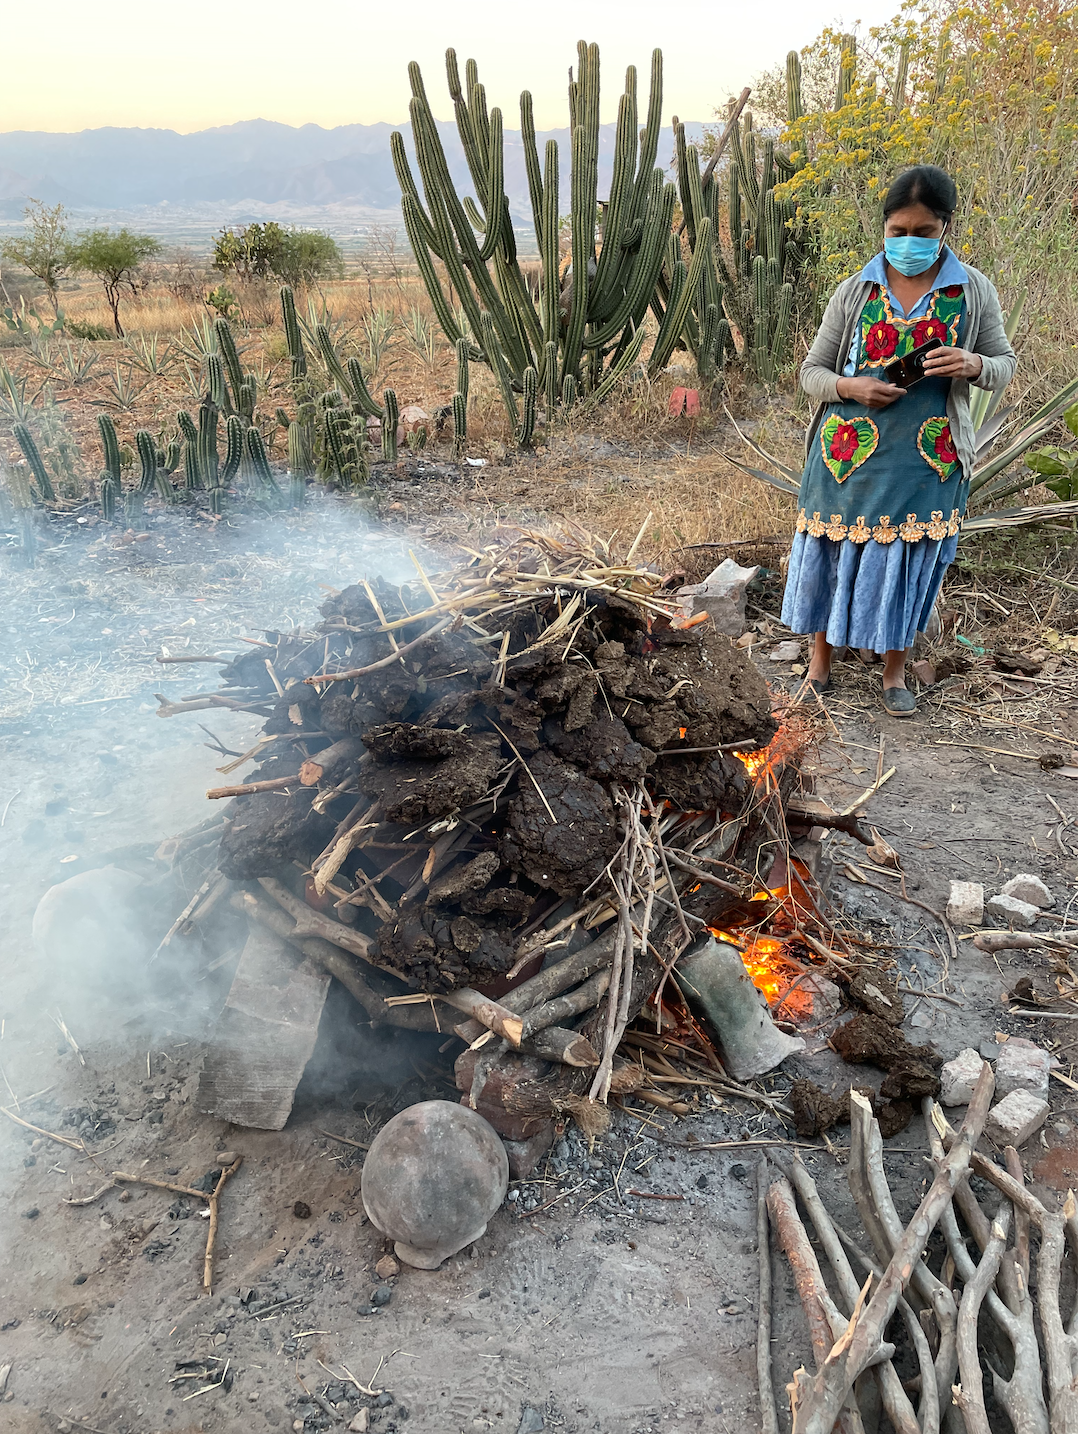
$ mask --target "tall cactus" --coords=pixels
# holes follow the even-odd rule
[[[245,442],[246,453],[255,476],[264,487],[279,495],[279,488],[269,463],[261,433],[257,427],[252,426],[246,429]]]
[[[581,42],[570,88],[570,165],[571,263],[564,278],[560,272],[559,234],[561,181],[559,146],[549,141],[541,163],[537,147],[532,96],[526,91],[520,99],[521,129],[532,216],[540,252],[541,278],[535,298],[521,272],[504,186],[503,116],[498,108],[489,110],[475,64],[469,60],[462,83],[455,51],[447,51],[447,79],[458,130],[476,197],[458,197],[418,65],[409,66],[412,95],[410,114],[419,178],[418,185],[399,132],[390,141],[407,233],[437,318],[449,341],[492,370],[514,431],[532,437],[518,405],[529,369],[546,397],[547,417],[569,397],[599,389],[644,322],[658,284],[676,193],[656,166],[662,110],[662,56],[653,52],[648,112],[642,130],[639,125],[636,69],[629,66],[619,104],[612,178],[602,220],[601,249],[596,247],[599,139],[599,48]],[[460,298],[460,318],[450,304],[453,293]],[[467,388],[458,383],[457,393],[467,400]]]

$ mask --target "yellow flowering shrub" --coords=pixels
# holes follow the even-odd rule
[[[899,170],[914,163],[934,163],[950,171],[959,189],[959,208],[948,240],[959,256],[987,272],[999,286],[1005,303],[1023,288],[1029,289],[1028,315],[1047,361],[1074,370],[1078,256],[1078,6],[1043,0],[909,0],[893,20],[855,39],[827,30],[801,54],[803,114],[790,121],[783,73],[775,71],[756,84],[756,104],[764,119],[782,128],[782,146],[797,168],[775,195],[796,203],[795,229],[812,254],[820,298],[881,248],[882,193]]]

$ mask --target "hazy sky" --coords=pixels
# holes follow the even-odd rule
[[[407,61],[420,61],[438,117],[450,117],[444,82],[444,50],[449,45],[478,61],[490,104],[501,103],[508,125],[519,126],[518,93],[530,87],[540,128],[566,123],[565,78],[579,37],[599,42],[603,66],[604,119],[614,119],[624,66],[634,62],[646,81],[651,49],[662,47],[665,61],[664,122],[672,112],[700,121],[759,72],[836,20],[874,24],[898,10],[898,0],[773,0],[765,4],[735,0],[682,6],[657,0],[595,0],[589,4],[542,0],[533,5],[451,0],[317,0],[313,3],[273,0],[258,5],[192,0],[167,5],[158,0],[51,0],[47,15],[30,5],[10,5],[3,23],[4,72],[0,90],[0,130],[72,130],[107,125],[173,128],[186,131],[258,117],[292,123],[403,122],[407,117]]]

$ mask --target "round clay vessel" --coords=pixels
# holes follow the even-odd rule
[[[508,1181],[508,1160],[502,1141],[484,1118],[466,1106],[434,1099],[413,1105],[392,1118],[376,1137],[364,1162],[361,1187],[364,1208],[374,1227],[394,1241],[397,1256],[407,1264],[424,1269],[436,1269],[444,1259],[483,1236],[489,1220],[505,1198]]]

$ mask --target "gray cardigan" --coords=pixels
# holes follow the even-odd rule
[[[836,387],[842,374],[865,302],[873,286],[857,274],[841,282],[829,301],[818,332],[800,370],[801,388],[819,404],[806,437],[806,455],[810,450],[827,405],[841,401]],[[975,386],[992,391],[1005,389],[1015,374],[1018,360],[1005,332],[1002,311],[995,287],[984,274],[964,263],[969,280],[965,287],[966,315],[963,347],[981,356],[983,363],[982,373],[974,382]],[[970,477],[974,465],[975,447],[969,400],[970,382],[963,379],[954,379],[946,407],[956,448],[965,476]]]

